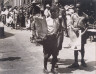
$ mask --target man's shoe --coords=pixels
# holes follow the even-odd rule
[[[81,60],[81,66],[86,67],[87,67],[87,65],[84,60]]]
[[[68,68],[79,68],[79,64],[77,63],[73,63],[72,65],[68,66]]]

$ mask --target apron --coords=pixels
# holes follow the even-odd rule
[[[70,36],[71,44],[71,49],[74,50],[81,50],[81,30],[78,31],[78,35],[79,34],[77,37],[77,33],[73,31],[72,30],[71,28],[70,32],[71,30],[70,34],[71,32]]]
[[[69,31],[69,35],[71,42],[71,49],[76,50],[81,50],[81,30],[73,31],[75,30],[71,27],[73,26],[70,26]],[[80,25],[84,24],[82,22],[82,20],[83,18],[79,18],[79,21],[77,23],[77,29]],[[75,26],[76,23],[74,23],[75,27],[76,25]]]

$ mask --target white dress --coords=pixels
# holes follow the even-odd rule
[[[77,31],[73,30],[76,29],[75,26],[76,24],[80,24],[80,22],[78,23],[80,17],[76,15],[75,17],[73,16],[72,15],[72,19],[74,22],[70,27],[69,31],[69,35],[71,43],[71,49],[76,50],[81,50],[81,30],[78,29]],[[76,18],[76,16],[77,16],[77,17]],[[73,20],[73,18],[74,18],[74,19]]]
[[[30,26],[30,19],[28,19],[26,23],[26,28],[29,28]]]

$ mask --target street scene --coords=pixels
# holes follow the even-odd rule
[[[96,74],[96,19],[96,8],[95,10],[96,1],[94,0],[74,0],[70,1],[62,0],[0,0],[0,51],[0,74]]]

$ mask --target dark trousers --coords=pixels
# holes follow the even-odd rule
[[[88,33],[87,32],[82,36],[81,41],[81,50],[79,50],[81,53],[81,61],[84,61],[85,52],[85,48],[84,47],[86,43],[86,42],[89,37]],[[75,62],[78,62],[78,50],[75,50],[74,53]]]
[[[58,51],[57,44],[57,40],[56,35],[49,35],[51,36],[47,36],[46,40],[43,41],[43,45],[44,59],[44,68],[47,69],[47,65],[48,59],[51,55],[53,56],[52,61],[52,68],[53,70],[57,61],[57,58],[59,50]]]

